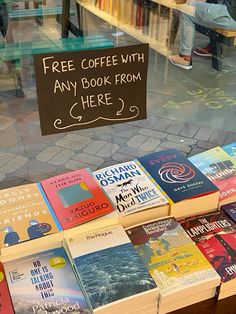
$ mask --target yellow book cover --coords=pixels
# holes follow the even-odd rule
[[[216,277],[216,273],[207,260],[203,255],[199,249],[193,244],[185,245],[180,247],[174,248],[162,255],[161,256],[161,252],[163,244],[159,243],[156,241],[150,244],[154,253],[156,254],[150,257],[149,267],[149,271],[151,275],[159,286],[163,294],[168,294],[174,290],[193,285],[210,279]]]
[[[149,272],[159,287],[162,299],[168,296],[167,300],[171,302],[181,297],[184,291],[185,295],[195,295],[195,286],[203,290],[207,288],[215,288],[220,282],[220,278],[213,268],[182,227],[174,217],[163,217],[165,218],[155,220],[128,228],[126,231],[134,246]]]
[[[6,189],[0,190],[0,248],[5,248],[29,240],[41,237],[45,235],[57,233],[61,228],[47,199],[39,184],[35,183],[31,183]]]

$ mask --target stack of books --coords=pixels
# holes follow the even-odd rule
[[[141,258],[144,264],[159,287],[160,291],[159,308],[159,313],[167,313],[186,306],[211,298],[215,296],[217,286],[220,284],[220,277],[213,268],[184,230],[174,217],[168,217],[149,222],[126,229],[127,234]]]
[[[138,164],[134,161],[127,162],[104,168],[94,172],[94,175],[101,186],[107,194],[115,207],[118,218],[118,223],[122,224],[125,227],[152,219],[165,216],[169,214],[169,204],[164,192],[160,188],[150,177],[148,177]]]
[[[106,314],[118,314],[122,313],[131,314],[136,314],[144,313],[146,314],[157,313],[159,290],[156,284],[146,269],[121,225],[117,225],[111,227],[100,229],[79,235],[65,240],[71,257],[72,262],[82,286],[84,287],[84,291],[93,313]]]
[[[40,183],[64,231],[64,236],[68,236],[98,227],[98,224],[105,226],[107,224],[112,224],[117,221],[117,217],[112,215],[114,209],[108,197],[104,192],[95,179],[92,173],[88,168],[84,168],[69,172],[43,180]],[[107,216],[97,222],[95,219],[103,216]]]
[[[221,205],[236,201],[236,159],[232,157],[220,147],[216,147],[191,157],[188,159],[207,177],[219,188],[220,193],[220,197],[219,204]]]
[[[202,215],[198,215],[194,217],[185,218],[179,221],[191,238],[196,242],[197,246],[202,252],[220,276],[221,278],[221,284],[218,290],[218,299],[222,299],[235,294],[236,288],[236,224],[223,212],[216,211],[218,212]]]
[[[0,305],[1,313],[66,313],[131,314],[142,313],[147,314],[166,313],[215,296],[222,299],[235,294],[236,284],[236,198],[235,184],[236,159],[227,153],[227,149],[234,147],[234,142],[222,148],[217,147],[188,159],[175,149],[149,154],[134,160],[101,169],[92,173],[88,168],[72,171],[49,178],[38,183],[33,183],[0,190],[0,280]]]
[[[59,239],[63,239],[62,229],[52,208],[45,194],[41,188],[40,184],[32,183],[1,190],[0,191],[0,257],[2,258],[11,255],[24,254],[24,251],[31,251],[47,243],[53,243]]]
[[[170,215],[177,217],[188,216],[194,213],[208,212],[213,211],[218,208],[219,200],[219,193],[218,188],[189,161],[185,156],[175,149],[170,149],[150,154],[138,158],[138,160],[147,172],[157,183],[166,194],[168,197],[170,204]]]
[[[32,313],[69,313],[92,314],[90,310],[81,288],[73,272],[68,258],[64,248],[60,247],[44,251],[15,260],[6,262],[4,265],[7,280],[14,308],[15,314]],[[6,312],[4,307],[3,313],[10,313]]]

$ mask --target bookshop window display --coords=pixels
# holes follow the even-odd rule
[[[178,23],[189,15],[188,22],[200,24],[201,12],[198,20],[193,20],[195,6],[183,1],[109,0],[103,1],[81,0],[43,1],[0,1],[0,8],[0,252],[0,312],[21,314],[25,311],[32,313],[125,313],[193,313],[197,308],[199,313],[235,313],[236,248],[236,170],[235,105],[234,25],[230,24],[227,31],[220,30],[217,24],[206,25],[208,29],[196,25],[195,47],[190,47],[191,52],[183,50],[183,28],[181,33]],[[64,108],[74,122],[65,119]],[[190,42],[191,28],[184,36]]]

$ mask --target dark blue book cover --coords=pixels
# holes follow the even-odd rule
[[[204,175],[183,155],[179,151],[175,149],[169,149],[163,151],[152,153],[138,158],[139,161],[147,171],[160,186],[168,196],[174,203],[184,200],[208,194],[214,192],[218,191],[218,188]]]
[[[228,204],[222,205],[220,209],[226,213],[224,214],[227,214],[236,224],[236,202],[232,202],[234,203],[230,203]]]

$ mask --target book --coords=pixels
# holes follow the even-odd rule
[[[167,199],[158,186],[149,178],[135,161],[130,161],[118,164],[95,171],[94,175],[100,185],[105,191],[111,200],[115,208],[118,215],[118,219],[119,223],[126,227],[132,224],[140,223],[152,219],[168,215],[169,211],[169,205]]]
[[[225,145],[221,148],[226,152],[232,157],[236,158],[236,142],[231,142],[233,143],[230,143],[226,145]]]
[[[43,180],[40,182],[45,193],[63,229],[66,230],[110,213],[114,210],[110,201],[97,182],[92,173],[88,168],[84,168],[62,174]]]
[[[235,224],[236,222],[236,202],[234,202],[232,203],[226,204],[221,206],[220,208],[224,213],[230,217],[230,219],[234,221]]]
[[[236,160],[228,154],[220,147],[216,147],[211,149],[190,157],[189,160],[206,176],[219,188],[220,194],[219,204],[221,205],[232,202],[236,201]]]
[[[127,228],[126,232],[149,272],[159,287],[160,291],[159,308],[162,313],[167,305],[170,311],[176,309],[176,302],[178,302],[178,308],[184,307],[189,297],[192,303],[198,302],[199,293],[211,289],[211,293],[210,297],[213,297],[216,291],[216,287],[220,284],[220,278],[207,260],[174,217],[163,218]]]
[[[155,310],[157,309],[157,303],[159,294],[158,289],[154,281],[144,266],[125,232],[121,224],[107,228],[97,229],[97,230],[66,239],[67,246],[71,256],[75,268],[81,281],[94,313],[110,313],[114,314],[127,313],[140,313],[139,309],[148,306],[152,305]]]
[[[219,298],[223,298],[221,294],[228,292],[230,296],[235,293],[236,283],[236,225],[224,212],[218,211],[217,212],[209,213],[202,215],[198,215],[191,217],[183,218],[179,221],[188,234],[189,235],[217,272],[221,278],[221,284],[218,292],[219,294]]]
[[[183,155],[177,149],[170,149],[153,153],[138,158],[138,160],[143,166],[146,171],[157,183],[166,194],[168,196],[170,204],[170,215],[177,217],[186,216],[194,214],[213,211],[218,207],[219,197],[219,192],[217,187],[205,176]]]
[[[0,191],[0,242],[1,256],[16,254],[42,244],[41,237],[44,237],[44,242],[52,242],[63,236],[61,231],[61,227],[40,185],[36,183],[27,184],[1,190]]]
[[[8,287],[7,283],[3,266],[1,262],[0,263],[0,313],[3,314],[14,314],[14,310],[13,309]]]
[[[14,308],[15,314],[45,313],[70,313],[91,314],[88,305],[81,288],[74,274],[67,255],[63,247],[59,247],[21,258],[4,264],[5,271]]]

